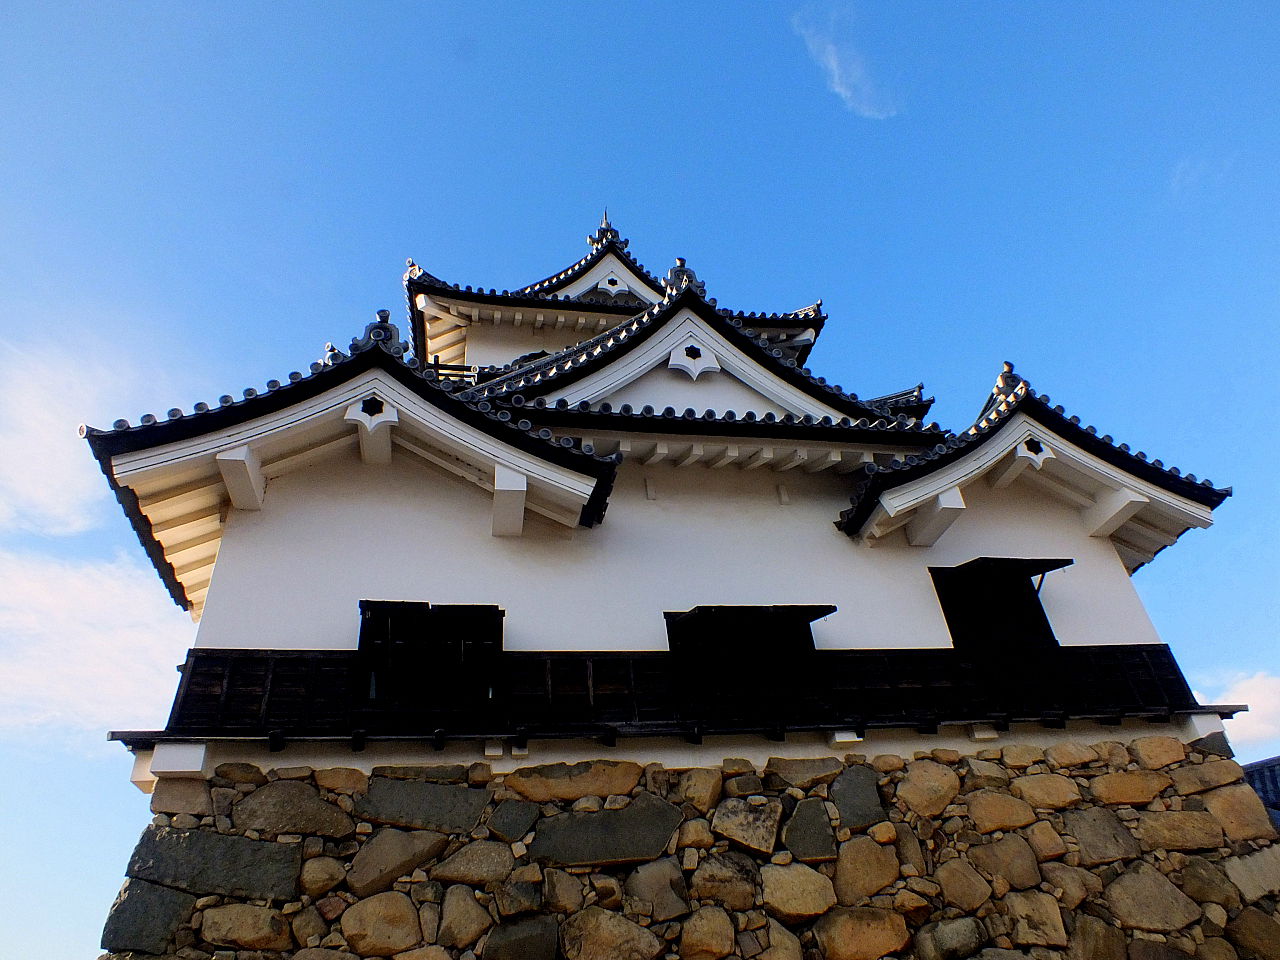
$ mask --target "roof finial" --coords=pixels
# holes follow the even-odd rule
[[[588,244],[594,249],[598,249],[611,242],[622,249],[626,249],[628,241],[621,238],[619,233],[610,223],[606,206],[603,212],[599,226],[593,235],[589,235],[586,239]]]
[[[674,294],[686,287],[690,287],[700,296],[705,296],[705,283],[699,281],[694,271],[687,267],[685,258],[677,257],[674,265],[668,272],[664,282],[668,295]]]

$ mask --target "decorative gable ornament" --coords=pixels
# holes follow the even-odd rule
[[[721,368],[714,351],[691,337],[682,345],[671,350],[667,367],[686,373],[695,382],[701,374],[719,372]]]

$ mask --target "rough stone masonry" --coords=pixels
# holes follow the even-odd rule
[[[352,960],[385,956],[405,960],[876,960],[883,957],[924,960],[1186,960],[1280,960],[1280,846],[1266,812],[1235,762],[1161,736],[1131,741],[982,750],[970,757],[945,749],[915,755],[769,761],[763,770],[731,758],[718,769],[677,770],[608,760],[532,767],[495,777],[486,764],[404,767],[261,770],[248,764],[222,764],[208,780],[159,780],[151,802],[155,817],[137,846],[102,936],[110,960]]]

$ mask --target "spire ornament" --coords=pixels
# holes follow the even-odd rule
[[[622,238],[619,233],[610,223],[606,206],[599,225],[595,233],[586,237],[587,243],[596,251],[607,244],[612,243],[623,250],[627,248],[629,241]]]

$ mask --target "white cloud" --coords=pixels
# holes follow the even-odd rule
[[[1215,703],[1230,704],[1247,704],[1250,710],[1225,723],[1229,739],[1236,745],[1243,746],[1270,741],[1280,740],[1280,676],[1260,671],[1250,675],[1239,677],[1211,700]]]
[[[193,626],[185,613],[173,605],[150,568],[123,556],[113,560],[63,560],[37,554],[0,550],[0,674],[5,680],[5,696],[0,699],[0,736],[36,727],[105,732],[109,728],[153,729],[163,727],[179,678],[174,668],[193,641]]]
[[[1182,195],[1195,191],[1203,186],[1216,186],[1222,183],[1234,167],[1240,156],[1238,152],[1223,156],[1200,152],[1186,155],[1178,160],[1169,176],[1168,185],[1170,192],[1176,195]]]
[[[830,7],[824,11],[812,5],[802,9],[792,19],[793,30],[804,40],[810,56],[826,75],[828,88],[842,100],[848,109],[866,119],[887,119],[896,115],[897,107],[889,96],[879,88],[872,78],[865,58],[847,37],[852,33],[851,10],[847,7]]]
[[[106,484],[76,429],[86,411],[97,407],[115,376],[107,367],[69,359],[63,351],[27,349],[0,342],[0,347],[7,359],[5,376],[0,379],[0,529],[13,528],[58,535],[78,533],[94,525],[101,515],[100,506],[110,495]]]

